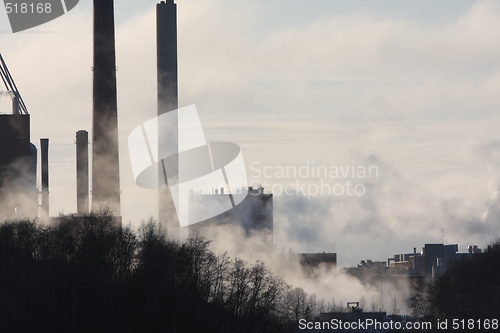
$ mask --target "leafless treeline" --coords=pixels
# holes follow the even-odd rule
[[[258,261],[252,264],[224,255],[216,255],[208,249],[208,242],[200,236],[193,236],[182,244],[164,237],[153,220],[143,223],[137,232],[128,227],[117,228],[109,211],[104,210],[84,217],[65,217],[57,224],[45,226],[35,221],[7,221],[0,225],[0,331],[5,332],[262,332],[289,332],[295,330],[297,319],[312,315],[319,310],[314,296],[309,296],[300,288],[293,288],[280,278],[272,275],[263,263]]]

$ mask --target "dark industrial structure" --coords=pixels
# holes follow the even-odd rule
[[[158,96],[158,115],[174,110],[178,109],[178,88],[177,45],[177,33],[176,10],[176,4],[171,0],[163,1],[156,5],[157,23],[157,44]]]
[[[264,241],[271,250],[273,246],[273,194],[268,194],[263,192],[263,188],[254,189],[251,187],[245,192],[246,198],[233,208],[221,214],[197,223],[192,224],[188,226],[190,233],[199,233],[203,235],[210,235],[211,232],[217,232],[217,228],[223,228],[229,225],[237,225],[243,228],[247,237],[260,232],[260,237],[264,237]],[[193,193],[190,195],[189,206],[190,220],[195,221],[200,221],[197,212],[201,214],[212,206],[217,206],[222,201],[226,201],[230,194],[224,193],[224,188],[221,188],[219,194],[219,190],[214,190],[212,194],[199,194]],[[243,194],[232,194],[234,197]],[[191,206],[196,207],[191,210]]]
[[[272,194],[264,194],[262,189],[252,189],[244,194],[229,193],[225,194],[222,188],[220,194],[215,190],[210,194],[191,193],[188,204],[189,220],[188,233],[197,232],[207,234],[218,228],[231,224],[243,227],[247,236],[255,232],[261,232],[266,236],[266,241],[271,249],[273,245],[273,199]],[[158,116],[178,109],[178,74],[176,5],[173,0],[168,0],[159,2],[156,7],[157,21],[157,82],[158,104]],[[158,195],[159,219],[160,227],[172,237],[179,237],[180,225],[174,202],[177,194],[170,191],[167,180],[175,185],[179,180],[179,155],[173,155],[159,163],[158,176],[162,185]],[[158,152],[171,151],[173,147],[179,148],[179,138],[178,127],[167,128],[158,128]],[[233,204],[233,209],[214,209],[214,207],[222,208],[229,198]],[[243,195],[241,202],[235,206],[232,198],[236,195]],[[212,218],[206,219],[207,213],[211,210],[225,213],[219,214],[208,214]],[[175,119],[173,123],[179,123]]]
[[[17,115],[1,114],[0,119],[0,212],[2,219],[9,219],[36,216],[38,211],[38,195],[36,187],[36,167],[37,151],[34,145],[30,143],[30,115]]]
[[[49,165],[48,161],[49,139],[47,138],[40,139],[41,155],[41,192],[42,198],[41,211],[40,213],[41,217],[46,218],[49,216]]]
[[[113,0],[94,0],[94,54],[93,79],[92,188],[92,206],[97,209],[103,206],[111,208],[119,223],[120,219],[120,188],[118,134],[115,45],[114,22],[114,7]],[[41,139],[41,209],[38,213],[38,192],[36,188],[36,175],[37,155],[35,146],[30,143],[30,117],[20,94],[1,55],[0,70],[2,80],[13,101],[12,114],[0,115],[0,201],[2,218],[29,217],[40,216],[45,218],[49,216],[49,198],[48,139]],[[88,133],[84,131],[78,131],[77,136],[77,205],[78,216],[89,212]]]
[[[121,223],[118,124],[114,14],[114,0],[94,0],[93,76],[92,149],[92,181],[89,187],[89,137],[87,131],[81,130],[76,133],[77,214],[82,217],[92,209],[109,207],[116,218],[116,223]],[[39,192],[36,187],[37,154],[35,146],[30,143],[30,118],[20,94],[1,56],[1,77],[13,101],[12,114],[0,116],[0,193],[1,211],[9,217],[30,216],[40,216],[45,218],[49,216],[49,138],[41,139],[41,188]],[[265,238],[271,250],[273,246],[273,195],[263,193],[263,188],[255,189],[251,188],[232,194],[228,185],[228,193],[214,191],[211,195],[191,194],[189,204],[197,207],[204,206],[207,212],[212,204],[230,199],[232,207],[223,213],[195,216],[203,212],[198,209],[189,209],[190,231],[202,231],[232,224],[241,226],[247,236],[260,231]],[[173,0],[157,3],[157,86],[158,116],[178,109],[177,35],[176,6]],[[158,194],[160,228],[174,238],[179,236],[180,225],[174,202],[179,194],[169,190],[179,182],[179,163],[178,152],[179,140],[178,125],[168,129],[158,128],[158,152],[168,151],[175,153],[159,162],[158,175],[162,186]],[[173,124],[178,124],[178,118],[174,118]],[[242,200],[234,199],[238,194]],[[227,176],[222,168],[226,182]],[[168,114],[177,116],[176,112]],[[39,193],[41,198],[39,207]]]
[[[176,4],[171,0],[163,1],[156,5],[157,23],[157,75],[158,115],[178,109],[177,35],[176,10]],[[158,190],[158,216],[160,227],[172,237],[179,237],[179,222],[171,192],[168,186],[166,174],[166,168],[170,171],[171,177],[176,178],[178,167],[178,159],[175,155],[166,160],[162,160],[159,166],[158,174],[160,179],[166,184],[166,188]],[[164,145],[169,145],[174,147],[178,147],[178,128],[172,128],[167,131],[159,129],[158,148],[159,151],[165,151]],[[165,165],[168,161],[169,165]]]
[[[297,257],[302,267],[304,272],[309,274],[314,273],[314,270],[320,267],[322,267],[328,270],[335,269],[337,262],[337,253],[329,253],[323,252],[321,253],[300,253],[296,254]]]
[[[425,244],[420,253],[414,248],[412,253],[407,253],[397,254],[385,261],[362,260],[356,267],[343,268],[346,273],[356,277],[364,283],[376,285],[383,279],[387,281],[401,279],[410,278],[419,284],[429,283],[435,278],[443,274],[453,262],[472,258],[473,256],[483,253],[477,246],[469,246],[467,252],[459,252],[458,244],[452,244],[448,245],[442,244]]]
[[[84,130],[81,130],[76,132],[76,162],[77,184],[77,214],[81,216],[89,213],[89,186],[88,147],[89,143],[88,138],[88,132]]]
[[[347,304],[346,311],[340,312],[322,312],[319,317],[321,321],[326,322],[329,324],[333,322],[343,321],[348,322],[366,321],[368,320],[381,322],[388,321],[387,317],[387,313],[382,311],[374,312],[364,312],[362,308],[359,307],[359,302],[348,302]],[[325,329],[332,329],[326,325],[322,325]],[[385,332],[389,330],[379,330],[376,332]]]
[[[320,252],[316,253],[295,253],[290,249],[286,253],[284,247],[280,253],[275,253],[275,259],[278,263],[283,264],[286,266],[294,265],[295,263],[299,263],[302,271],[306,276],[315,276],[317,269],[320,269],[329,272],[337,269],[337,254],[335,253]]]
[[[395,268],[406,269],[406,275],[407,274],[413,277],[425,277],[427,282],[428,282],[444,273],[452,262],[471,258],[474,255],[483,253],[477,246],[468,246],[468,252],[460,253],[459,250],[458,244],[451,244],[447,245],[443,244],[425,244],[421,252],[417,252],[415,247],[413,253],[395,255],[394,258],[388,258],[388,268]]]
[[[94,55],[93,78],[93,111],[92,156],[92,207],[96,209],[103,205],[109,206],[117,217],[121,214],[120,205],[119,151],[118,140],[117,105],[116,73],[114,16],[114,7],[113,0],[94,0]]]
[[[2,56],[0,54],[0,76],[4,84],[12,99],[12,114],[0,114],[0,214],[2,219],[8,219],[30,217],[35,217],[38,213],[38,193],[36,187],[37,148],[30,141],[30,117],[25,104],[22,98]]]

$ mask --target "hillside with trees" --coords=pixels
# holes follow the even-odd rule
[[[136,233],[130,227],[116,228],[109,210],[80,217],[65,217],[56,224],[47,226],[33,221],[7,221],[0,225],[0,332],[242,332],[283,332],[294,326],[297,311],[292,305],[286,306],[292,290],[281,278],[272,275],[261,261],[248,264],[237,258],[230,258],[226,255],[216,255],[207,249],[209,242],[198,236],[191,237],[183,244],[164,237],[153,220],[143,223]]]

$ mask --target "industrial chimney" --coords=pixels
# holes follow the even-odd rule
[[[110,207],[116,217],[120,215],[120,190],[119,167],[119,157],[117,115],[116,69],[115,54],[114,15],[113,0],[94,0],[94,55],[93,78],[93,111],[92,156],[92,208],[96,209],[103,205]]]
[[[77,191],[77,214],[81,216],[87,214],[89,211],[89,183],[88,160],[88,132],[85,130],[80,130],[76,132],[76,147]]]
[[[21,114],[20,111],[19,97],[13,93],[14,95],[12,99],[12,114],[17,115]]]
[[[176,12],[176,4],[171,0],[163,1],[156,5],[157,15],[157,73],[158,115],[178,109],[178,85],[177,62],[177,35]],[[159,217],[159,223],[162,230],[167,232],[172,237],[179,237],[179,223],[171,193],[168,186],[165,189],[159,189],[158,197]],[[167,130],[158,128],[158,147],[159,151],[164,151],[166,143],[171,147],[178,147],[178,128],[171,128]],[[168,160],[169,165],[165,165],[166,161],[164,159],[159,165],[158,175],[161,180],[167,185],[166,170],[167,167],[174,179],[178,169],[178,161],[176,157],[173,157]]]
[[[49,215],[49,173],[48,160],[48,156],[49,138],[40,138],[41,154],[41,172],[42,194],[41,217],[46,219]]]

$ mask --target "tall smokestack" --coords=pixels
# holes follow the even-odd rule
[[[93,106],[92,161],[92,207],[95,209],[102,205],[110,207],[116,216],[120,216],[120,194],[119,161],[117,118],[116,64],[115,57],[114,15],[113,0],[94,0],[94,56],[93,79]]]
[[[12,99],[12,114],[17,115],[21,114],[20,112],[19,97],[16,95],[14,95]]]
[[[80,130],[76,132],[76,146],[77,180],[77,215],[86,215],[89,211],[89,183],[88,160],[88,132],[84,130]]]
[[[173,0],[162,1],[156,6],[157,14],[157,69],[158,115],[178,109],[178,85],[177,62],[177,35],[176,12],[176,5]],[[167,185],[165,189],[160,189],[158,195],[159,217],[159,223],[162,230],[167,231],[170,236],[175,237],[179,237],[179,223],[171,193]],[[158,147],[159,151],[163,151],[166,145],[178,147],[178,135],[177,128],[167,129],[159,129],[158,134],[159,140]],[[179,161],[175,158],[169,158],[169,166],[165,166],[165,161],[161,162],[159,168],[159,177],[167,184],[165,168],[167,167],[175,176]]]
[[[49,139],[47,138],[40,139],[41,151],[41,172],[42,194],[41,217],[46,218],[49,216],[49,174],[48,159],[48,155]]]

